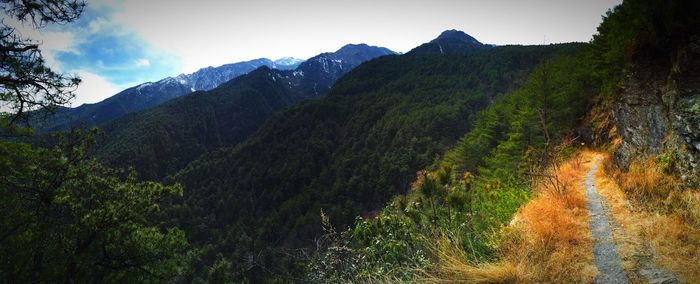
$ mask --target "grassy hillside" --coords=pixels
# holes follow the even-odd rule
[[[299,273],[298,265],[289,249],[308,247],[320,233],[320,211],[324,209],[336,226],[350,226],[358,214],[368,214],[381,207],[394,195],[405,191],[415,177],[415,172],[431,164],[466,132],[476,113],[491,102],[519,87],[542,59],[574,52],[581,44],[543,46],[508,46],[484,49],[468,55],[419,55],[387,56],[363,64],[337,82],[328,96],[299,105],[275,115],[250,139],[233,149],[222,150],[206,156],[191,164],[173,179],[185,186],[185,200],[172,212],[193,242],[205,247],[204,263],[215,261],[215,252],[221,253],[220,259],[249,259],[250,263],[234,266],[235,275],[241,277],[263,275],[267,277]]]

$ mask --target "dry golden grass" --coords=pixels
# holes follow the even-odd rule
[[[608,162],[606,166],[606,170],[612,173],[616,176],[623,191],[634,196],[637,199],[648,202],[663,202],[669,195],[669,194],[680,186],[680,182],[676,179],[664,173],[662,169],[656,165],[654,158],[649,158],[643,163],[632,163],[626,173],[621,173]]]
[[[681,192],[673,192],[669,195],[668,202],[671,208],[679,215],[683,218],[685,222],[694,228],[700,229],[700,190],[686,190]]]
[[[614,229],[614,236],[618,244],[624,267],[634,277],[634,272],[646,261],[651,261],[672,272],[684,282],[700,282],[700,229],[698,225],[700,206],[700,193],[692,190],[680,191],[676,180],[665,174],[650,160],[642,164],[633,164],[628,172],[622,172],[611,164],[608,156],[606,160],[605,171],[598,171],[596,178],[597,187],[601,195],[607,202],[613,213],[613,219],[617,225]]]
[[[605,165],[596,172],[596,185],[599,192],[606,201],[613,216],[613,233],[625,268],[634,283],[642,283],[638,273],[639,269],[651,263],[671,271],[683,282],[700,283],[700,190],[680,190],[678,181],[664,173],[651,159],[643,163],[632,165],[628,172],[622,172],[611,164],[609,155],[583,150],[554,173],[567,189],[563,194],[543,185],[538,185],[538,194],[519,210],[509,225],[502,230],[503,240],[498,250],[501,262],[478,265],[468,263],[466,253],[445,238],[438,245],[438,265],[423,281],[432,283],[445,282],[484,283],[591,283],[598,272],[593,263],[592,248],[584,187],[584,177],[596,157],[602,157]]]
[[[465,251],[445,237],[442,237],[435,248],[439,261],[436,271],[423,272],[424,277],[419,282],[432,283],[523,283],[529,278],[525,275],[520,275],[521,271],[512,262],[488,263],[477,265],[472,265],[464,261],[470,258]]]
[[[467,263],[467,257],[461,249],[443,245],[438,253],[439,261],[435,274],[426,278],[426,282],[504,283],[591,283],[597,271],[593,263],[592,243],[588,226],[588,219],[584,189],[584,178],[595,155],[593,152],[586,151],[579,153],[569,161],[559,167],[556,173],[560,182],[568,189],[562,193],[540,184],[537,195],[519,210],[508,227],[503,230],[505,237],[498,250],[501,262],[476,266]]]

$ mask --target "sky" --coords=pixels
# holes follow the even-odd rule
[[[590,40],[606,11],[622,1],[618,0],[354,0],[195,0],[87,0],[87,8],[78,21],[68,24],[47,26],[40,31],[6,20],[25,36],[39,40],[43,54],[50,66],[57,71],[79,75],[83,80],[77,91],[73,106],[100,101],[124,89],[138,84],[184,73],[191,73],[201,68],[265,57],[274,60],[283,57],[308,58],[323,52],[334,51],[347,43],[363,43],[385,47],[398,52],[405,52],[436,37],[443,31],[449,29],[462,30],[484,43],[501,45],[508,44],[543,44]]]

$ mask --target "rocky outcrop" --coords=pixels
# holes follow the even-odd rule
[[[615,153],[615,161],[625,168],[635,159],[643,159],[652,155],[662,155],[672,160],[671,170],[679,176],[686,186],[697,187],[700,183],[700,39],[695,38],[688,46],[677,49],[671,60],[651,60],[635,62],[622,84],[623,90],[613,105],[613,120],[618,132],[622,139]]]

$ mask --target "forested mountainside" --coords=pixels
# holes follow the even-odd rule
[[[419,271],[438,268],[441,262],[453,260],[458,263],[485,263],[497,257],[498,253],[493,246],[502,226],[510,221],[514,213],[534,195],[531,180],[548,174],[544,170],[570,151],[571,144],[587,140],[580,135],[586,131],[574,128],[583,119],[599,88],[598,80],[590,74],[586,58],[592,46],[580,44],[569,52],[541,58],[523,83],[505,93],[483,109],[472,114],[468,129],[453,138],[459,142],[447,144],[432,160],[426,161],[410,171],[411,177],[403,187],[410,190],[395,193],[386,206],[371,218],[359,219],[346,231],[333,222],[335,217],[324,207],[324,239],[329,240],[308,264],[308,277],[319,282],[358,281],[408,281],[421,278]],[[449,267],[445,267],[446,279],[434,278],[435,281],[451,279]],[[494,282],[514,280],[507,275]]]
[[[308,264],[307,276],[317,282],[407,281],[424,280],[437,282],[458,280],[477,283],[529,283],[606,281],[611,268],[599,264],[601,258],[595,232],[589,237],[588,216],[580,213],[597,205],[581,193],[600,187],[611,212],[606,214],[623,225],[610,224],[615,239],[605,253],[615,249],[614,256],[621,264],[619,279],[647,282],[694,282],[700,270],[695,260],[700,249],[700,226],[697,160],[700,151],[693,142],[697,139],[697,65],[700,4],[690,1],[655,2],[627,0],[606,15],[591,43],[576,54],[543,60],[522,86],[477,114],[470,129],[452,149],[418,174],[407,194],[396,196],[376,217],[358,220],[349,230],[342,231],[332,226],[333,216],[322,215],[324,230],[323,245]],[[597,174],[595,165],[605,159],[606,154],[614,157]],[[584,162],[591,167],[585,186],[581,169]],[[586,147],[592,143],[604,154],[587,152]]]
[[[418,170],[430,164],[465,133],[479,110],[521,85],[536,65],[545,58],[574,53],[581,44],[565,44],[545,46],[507,46],[472,50],[469,55],[455,54],[386,56],[365,63],[339,80],[326,97],[305,102],[274,115],[260,130],[239,146],[209,154],[192,163],[172,179],[185,187],[184,201],[173,206],[173,221],[186,230],[193,244],[203,247],[203,265],[211,265],[218,257],[235,264],[239,259],[246,259],[245,264],[233,266],[236,277],[272,277],[268,270],[285,275],[293,274],[299,276],[299,262],[285,253],[310,246],[320,233],[320,211],[324,210],[338,226],[351,225],[356,216],[381,208],[393,195],[404,192]]]
[[[190,93],[195,91],[210,90],[225,82],[249,72],[262,66],[283,70],[291,70],[296,68],[303,60],[284,58],[274,61],[263,58],[248,61],[228,64],[217,67],[207,67],[190,74],[181,74],[177,76],[165,78],[156,82],[143,83],[120,92],[102,101],[91,104],[85,104],[75,108],[59,108],[47,119],[34,120],[35,127],[46,132],[67,130],[73,127],[83,127],[87,128],[106,123],[130,113],[156,106],[167,101]],[[41,114],[38,118],[44,118]]]
[[[46,138],[17,121],[25,107],[51,106],[67,100],[78,81],[50,70],[33,41],[18,36],[1,20],[0,65],[0,100],[18,112],[0,115],[0,282],[25,283],[59,282],[158,283],[391,283],[414,282],[521,283],[586,283],[610,281],[638,283],[686,283],[700,279],[700,198],[698,162],[700,158],[700,69],[700,2],[688,0],[627,0],[607,13],[590,42],[531,46],[491,46],[453,29],[401,56],[379,47],[352,45],[310,59],[293,70],[277,70],[263,66],[212,89],[178,97],[153,108],[131,113],[89,131],[78,129],[56,134],[49,149],[25,143]],[[85,3],[59,0],[47,2],[0,1],[2,11],[19,22],[68,23],[79,17]]]
[[[332,53],[324,53],[309,59],[293,70],[284,71],[263,67],[226,83],[211,91],[194,93],[145,111],[132,114],[102,126],[108,137],[98,151],[98,158],[108,165],[121,168],[134,167],[143,178],[159,180],[179,170],[201,155],[222,147],[232,147],[242,141],[255,131],[273,113],[301,100],[323,96],[337,79],[363,62],[379,56],[394,54],[389,49],[361,44],[362,45],[347,45]]]

